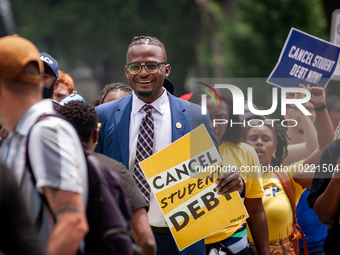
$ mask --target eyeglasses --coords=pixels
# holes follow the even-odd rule
[[[138,74],[141,70],[142,66],[145,66],[146,71],[150,73],[154,73],[157,72],[158,69],[160,64],[166,64],[166,62],[156,62],[150,61],[152,62],[141,63],[137,62],[133,62],[126,65],[126,66],[131,74]]]

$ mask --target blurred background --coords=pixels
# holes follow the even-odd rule
[[[15,33],[32,41],[43,52],[50,53],[59,63],[59,68],[72,76],[75,82],[75,89],[91,104],[105,85],[114,82],[127,83],[124,73],[125,59],[127,48],[133,37],[137,35],[146,35],[155,36],[163,42],[167,51],[168,61],[172,67],[170,78],[176,86],[175,95],[179,96],[189,91],[186,85],[191,77],[200,77],[267,78],[276,64],[291,26],[328,41],[330,37],[331,17],[333,11],[340,8],[340,1],[330,0],[173,0],[147,0],[143,1],[133,0],[22,0],[0,0],[0,36]],[[254,102],[260,105],[265,103],[260,99],[271,93],[272,86],[264,84],[254,91]],[[327,94],[340,94],[339,81],[331,81],[327,88]]]

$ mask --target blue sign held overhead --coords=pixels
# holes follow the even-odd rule
[[[274,69],[268,78],[266,82],[279,87],[298,87],[299,84],[322,87],[325,88],[330,80],[337,65],[340,51],[340,47],[331,43],[310,35],[294,28],[291,29],[280,56],[279,60]]]

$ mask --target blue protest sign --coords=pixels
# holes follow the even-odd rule
[[[340,49],[340,47],[328,42],[293,28],[292,27],[289,34],[282,51],[279,60],[274,69],[268,78],[266,82],[279,87],[298,87],[299,84],[322,87],[325,88],[329,81],[337,65]]]

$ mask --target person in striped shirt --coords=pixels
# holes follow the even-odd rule
[[[43,63],[40,59],[38,49],[28,40],[15,35],[0,38],[0,99],[0,121],[9,134],[3,142],[0,153],[0,162],[13,172],[24,196],[32,224],[38,228],[40,241],[45,245],[47,254],[74,254],[78,251],[82,241],[88,231],[88,226],[85,213],[85,209],[87,194],[87,169],[82,147],[77,134],[71,124],[64,120],[52,116],[41,118],[42,114],[54,114],[52,99],[42,100],[42,87],[41,76],[43,72]]]

